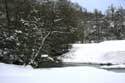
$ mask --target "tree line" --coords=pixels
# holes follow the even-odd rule
[[[99,12],[96,8],[94,12],[89,12],[84,8],[68,0],[0,0],[0,62],[8,63],[10,64],[27,65],[31,65],[34,67],[41,67],[56,66],[59,64],[63,65],[61,60],[62,60],[64,56],[63,54],[67,52],[68,52],[71,47],[71,44],[79,42],[83,43],[94,42],[98,42],[106,40],[120,39],[124,39],[125,37],[125,28],[124,30],[125,24],[125,10],[121,7],[116,9],[112,4],[107,10],[105,14],[102,14],[100,10]],[[47,56],[45,58],[45,55],[49,55]]]
[[[121,40],[125,39],[125,9],[124,9],[121,7],[116,8],[112,5],[110,6],[109,6],[105,12],[106,13],[103,13],[100,11],[96,9],[95,8],[94,12],[90,13],[92,12],[88,12],[86,11],[88,10],[84,9],[81,15],[81,20],[82,18],[81,22],[82,22],[81,26],[82,24],[80,31],[81,31],[80,35],[81,33],[81,37],[78,38],[81,38],[81,42],[86,43],[88,43],[95,42],[95,43],[107,40]]]

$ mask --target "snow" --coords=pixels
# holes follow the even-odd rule
[[[20,30],[15,30],[16,33],[24,33]]]
[[[116,73],[108,71],[101,69],[99,69],[91,67],[84,66],[82,67],[83,66],[77,67],[69,67],[57,68],[41,69],[34,69],[30,67],[17,66],[13,65],[9,65],[1,63],[0,64],[0,82],[3,83],[124,83],[125,81],[125,73]]]
[[[85,63],[105,63],[120,64],[124,64],[125,62],[125,40],[113,40],[111,41],[107,41],[99,43],[85,44],[74,44],[73,47],[70,52],[66,54],[66,56],[70,56],[70,58],[66,58],[62,61],[66,62],[70,62]]]
[[[46,54],[42,55],[40,56],[42,57],[48,57],[48,55]]]
[[[114,65],[106,66],[102,66],[99,68],[106,69],[125,69],[125,65],[123,64],[119,64],[121,65]]]
[[[99,43],[85,44],[74,44],[73,47],[70,52],[66,54],[66,58],[67,57],[71,54],[70,58],[68,58],[64,59],[64,62],[81,63],[99,63],[97,64],[104,63],[111,63],[115,65],[103,66],[98,67],[84,66],[64,67],[56,68],[50,68],[34,69],[30,66],[24,66],[10,65],[2,63],[0,63],[0,82],[3,83],[125,83],[125,71],[121,71],[123,72],[122,73],[114,72],[112,69],[117,69],[116,70],[120,71],[120,69],[124,70],[125,68],[125,40],[116,40],[112,41],[107,41]],[[49,55],[43,55],[40,57],[45,57],[45,58]],[[109,69],[111,70],[109,72],[108,68]],[[106,69],[108,70],[104,70],[105,69]]]
[[[40,56],[43,58],[47,58],[49,60],[54,61],[54,59],[46,54]]]

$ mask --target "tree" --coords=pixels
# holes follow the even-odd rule
[[[116,9],[115,6],[114,8],[112,4],[111,7],[108,9],[107,14],[107,19],[109,24],[108,29],[109,34],[110,32],[110,38],[113,39],[118,39],[118,40],[123,39],[122,36],[123,38],[123,33],[122,30],[123,32],[123,27],[124,27],[123,23],[124,19],[123,21],[124,17],[123,12],[121,11],[123,11],[122,7],[118,9]]]
[[[124,26],[125,28],[124,24],[124,20],[125,22],[124,17],[125,17],[123,13],[123,8],[121,7],[116,10],[115,19],[117,25],[116,26],[116,32],[115,30],[116,39],[120,39],[118,40],[123,39],[124,39],[124,34],[125,36],[124,30],[125,32]]]
[[[99,12],[96,8],[94,12],[92,15],[91,19],[88,21],[90,21],[89,26],[90,24],[90,30],[89,28],[90,31],[88,37],[89,35],[89,40],[93,42],[100,42],[101,40],[101,30],[102,26],[101,25],[103,21],[102,20],[103,15],[100,11]]]
[[[0,43],[1,46],[0,49],[2,52],[2,59],[1,61],[8,63],[18,64],[22,64],[27,65],[27,64],[31,65],[35,67],[40,67],[40,65],[45,63],[48,62],[51,66],[51,64],[55,64],[60,63],[61,59],[57,59],[64,53],[67,52],[69,48],[69,44],[75,42],[77,38],[75,30],[77,27],[76,9],[74,9],[69,1],[65,0],[57,1],[53,1],[49,0],[45,2],[42,2],[38,3],[37,1],[31,0],[13,0],[14,3],[9,2],[8,4],[9,9],[9,26],[7,24],[4,26],[2,26],[1,31],[2,31],[1,38],[2,39]],[[42,56],[42,55],[47,54],[48,56],[49,57],[45,58],[49,60],[45,60]],[[15,11],[10,11],[10,10],[14,10]]]

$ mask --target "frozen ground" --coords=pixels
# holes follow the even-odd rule
[[[117,73],[111,72],[101,69],[99,69],[91,67],[84,66],[82,67],[83,66],[77,67],[69,67],[59,68],[43,69],[34,69],[30,67],[25,67],[12,65],[8,65],[6,64],[0,63],[0,83],[125,83],[125,73]]]
[[[70,58],[66,58],[65,57],[64,62],[69,62],[84,63],[99,63],[97,64],[104,63],[120,64],[124,64],[125,62],[125,40],[116,40],[112,41],[107,41],[99,43],[87,44],[74,44],[73,47],[70,52],[65,55],[70,56]]]

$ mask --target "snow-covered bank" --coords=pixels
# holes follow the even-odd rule
[[[5,64],[1,63],[0,64],[0,82],[3,83],[124,83],[125,81],[125,73],[117,73],[106,71],[101,69],[97,69],[92,67],[82,66],[84,67],[69,67],[59,68],[43,69],[33,69],[29,67],[25,67],[10,65]]]
[[[102,66],[99,68],[106,69],[124,69],[125,71],[125,65],[121,64],[122,65],[114,65],[106,66]]]
[[[64,59],[64,62],[75,62],[80,63],[78,62],[82,63],[80,62],[85,63],[105,63],[120,64],[124,64],[125,62],[125,40],[116,40],[112,41],[107,41],[99,43],[89,44],[74,44],[73,47],[70,52],[65,55],[70,56],[72,57]]]

